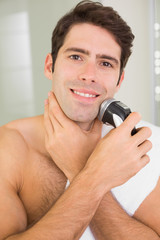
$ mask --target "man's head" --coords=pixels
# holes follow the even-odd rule
[[[89,1],[83,1],[77,5],[73,11],[63,17],[58,23],[53,33],[52,40],[52,54],[48,54],[45,63],[45,73],[46,77],[52,80],[52,89],[61,108],[66,115],[85,129],[89,129],[93,121],[96,117],[99,111],[100,104],[107,98],[112,98],[119,89],[121,85],[124,75],[123,70],[131,53],[132,41],[134,37],[130,29],[127,25],[111,7],[103,7],[100,3],[96,3]]]
[[[134,37],[130,28],[126,23],[113,8],[104,6],[98,2],[94,2],[85,0],[81,2],[72,10],[60,19],[55,28],[52,35],[52,49],[53,67],[53,71],[57,55],[59,50],[63,44],[66,36],[72,26],[81,23],[89,23],[103,28],[110,32],[114,37],[116,41],[121,47],[121,56],[120,75],[121,75],[125,67],[129,57],[131,54],[131,50],[132,44]]]

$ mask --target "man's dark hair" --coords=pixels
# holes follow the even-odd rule
[[[121,58],[120,75],[125,67],[129,57],[131,54],[131,49],[134,36],[130,28],[127,24],[112,7],[103,6],[100,2],[95,2],[84,0],[77,4],[77,6],[59,20],[53,32],[52,37],[52,48],[53,68],[54,71],[54,66],[57,55],[59,50],[63,44],[66,36],[72,26],[81,23],[89,23],[103,28],[110,32],[114,37],[117,42],[121,48]]]

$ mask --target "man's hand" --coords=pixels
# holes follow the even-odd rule
[[[152,146],[151,142],[147,140],[151,134],[151,130],[145,127],[138,130],[138,132],[133,136],[130,135],[133,128],[140,120],[140,115],[137,113],[131,113],[130,115],[118,128],[114,129],[102,139],[99,141],[101,134],[101,124],[97,119],[95,122],[90,131],[88,132],[83,131],[78,125],[68,118],[65,115],[58,104],[53,93],[49,93],[49,99],[45,105],[45,113],[44,115],[46,131],[46,147],[53,160],[64,173],[70,181],[80,172],[85,165],[90,168],[91,172],[95,171],[97,178],[100,178],[102,182],[108,186],[108,182],[110,182],[111,188],[122,184],[144,167],[149,162],[149,158],[146,154],[150,150]]]
[[[59,168],[63,171],[67,178],[71,181],[80,171],[83,168],[98,142],[100,140],[101,134],[102,123],[97,119],[94,123],[90,130],[91,131],[83,131],[76,123],[71,120],[64,114],[59,105],[53,93],[49,92],[49,99],[45,101],[45,105],[44,122],[46,131],[45,140],[46,148],[53,160]]]
[[[140,128],[137,133],[133,136],[131,136],[131,132],[133,128],[140,120],[140,115],[137,113],[131,113],[127,119],[117,128],[110,131],[97,145],[94,151],[90,157],[86,165],[87,169],[92,169],[94,176],[107,186],[109,183],[110,189],[114,187],[122,184],[128,180],[144,167],[149,161],[149,156],[148,158],[147,152],[151,149],[152,145],[148,139],[151,134],[151,130],[146,127]]]

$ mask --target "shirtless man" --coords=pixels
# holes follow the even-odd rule
[[[123,71],[130,53],[130,49],[132,45],[133,35],[124,21],[111,9],[92,2],[83,2],[68,15],[61,20],[53,33],[52,42],[52,54],[48,54],[45,63],[45,75],[52,80],[52,90],[45,101],[45,111],[44,115],[14,121],[0,128],[0,213],[0,240],[37,240],[65,240],[74,240],[80,238],[89,224],[96,239],[138,239],[153,240],[159,239],[156,229],[152,230],[149,221],[148,226],[127,215],[111,195],[110,191],[113,187],[123,184],[150,162],[147,152],[151,149],[151,143],[148,139],[151,134],[150,129],[145,127],[139,129],[135,135],[131,137],[131,130],[140,120],[139,113],[133,113],[116,129],[110,131],[105,137],[101,139],[102,124],[96,118],[100,104],[104,99],[112,97],[119,89],[124,76]],[[67,179],[69,179],[70,184],[66,190]]]

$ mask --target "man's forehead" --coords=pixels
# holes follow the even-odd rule
[[[115,47],[121,48],[119,44],[118,44],[114,35],[104,28],[88,23],[80,23],[78,24],[74,24],[70,29],[66,35],[63,45],[67,42],[68,43],[69,41],[86,42],[88,38],[91,44],[92,43],[95,41],[97,41],[97,48],[100,44],[101,46],[103,41],[104,45],[104,46],[109,44],[109,42],[111,42],[113,43]]]
[[[65,40],[62,46],[63,51],[76,50],[77,52],[81,52],[87,55],[89,55],[94,52],[97,57],[102,57],[106,58],[106,56],[110,56],[115,58],[118,62],[120,61],[121,53],[121,48],[117,42],[116,41],[114,36],[109,32],[101,27],[93,25],[93,24],[86,23],[82,23],[80,24],[76,24],[72,26],[72,27],[66,36]]]

